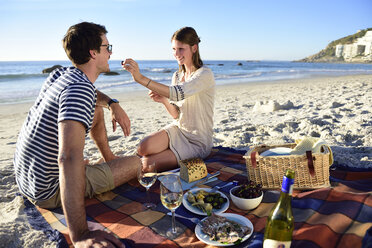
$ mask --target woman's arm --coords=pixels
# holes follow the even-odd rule
[[[126,59],[122,67],[127,70],[131,73],[134,80],[144,86],[160,95],[165,97],[173,101],[180,101],[191,96],[210,88],[215,87],[215,82],[213,72],[209,69],[201,69],[197,70],[191,79],[187,81],[187,83],[183,84],[168,86],[159,83],[151,80],[140,73],[138,65],[133,59]]]
[[[144,86],[152,91],[157,93],[160,95],[165,97],[169,99],[170,92],[169,91],[169,87],[163,84],[154,81],[148,78],[140,73],[138,64],[132,59],[126,59],[122,65],[124,69],[130,72],[134,80],[138,83]]]
[[[150,91],[149,94],[150,97],[153,101],[158,102],[163,104],[170,115],[175,119],[177,119],[179,116],[179,110],[178,106],[175,105],[169,102],[169,100],[165,97],[160,95],[153,91]]]
[[[179,107],[173,104],[168,101],[167,102],[167,103],[163,105],[166,107],[166,108],[168,112],[174,119],[178,119],[179,117],[180,112]]]
[[[156,102],[163,103],[169,114],[176,120],[179,116],[179,108],[168,101],[170,96],[170,92],[169,87],[165,85],[152,80],[146,77],[140,73],[138,64],[132,59],[126,59],[122,64],[123,68],[131,73],[134,80],[138,83],[150,89],[149,96]]]

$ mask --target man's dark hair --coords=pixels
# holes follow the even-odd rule
[[[68,30],[62,41],[64,49],[68,57],[73,63],[78,65],[87,63],[91,57],[89,51],[92,50],[96,50],[100,53],[100,47],[102,44],[102,40],[101,36],[108,33],[104,26],[93,23],[87,22],[81,22],[81,23],[71,26]]]

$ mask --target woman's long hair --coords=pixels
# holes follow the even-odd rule
[[[188,45],[192,46],[196,44],[197,45],[197,49],[195,53],[193,53],[192,59],[193,65],[194,65],[196,69],[198,69],[203,66],[203,62],[201,59],[199,52],[199,48],[198,44],[200,43],[200,39],[197,34],[195,30],[191,27],[183,27],[175,32],[172,37],[170,41],[176,40]],[[180,65],[179,68],[180,73],[181,71],[185,72],[186,70],[184,65]]]

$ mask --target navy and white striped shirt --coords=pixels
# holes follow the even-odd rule
[[[86,129],[86,133],[88,133],[92,125],[97,97],[96,88],[82,71],[74,67],[63,67],[53,71],[44,83],[39,95],[34,104],[30,110],[19,134],[14,157],[14,161],[16,180],[21,192],[26,196],[35,200],[46,200],[52,197],[56,192],[59,186],[58,147],[58,122],[65,120],[74,120],[82,123]]]

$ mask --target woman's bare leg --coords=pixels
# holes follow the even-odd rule
[[[146,156],[142,156],[142,162],[145,167],[149,164],[155,163],[156,167],[159,172],[173,169],[177,168],[178,164],[177,159],[173,152],[169,149],[168,149],[159,153]]]
[[[145,156],[153,154],[159,153],[169,148],[169,139],[168,135],[165,130],[161,130],[146,137],[141,141],[137,149],[137,153],[141,156]]]
[[[165,130],[161,130],[148,136],[142,141],[137,149],[138,154],[143,157],[142,160],[145,167],[147,164],[151,164],[155,162],[158,171],[162,171],[172,169],[178,165],[176,156],[174,154],[169,148],[169,139],[168,135]]]

